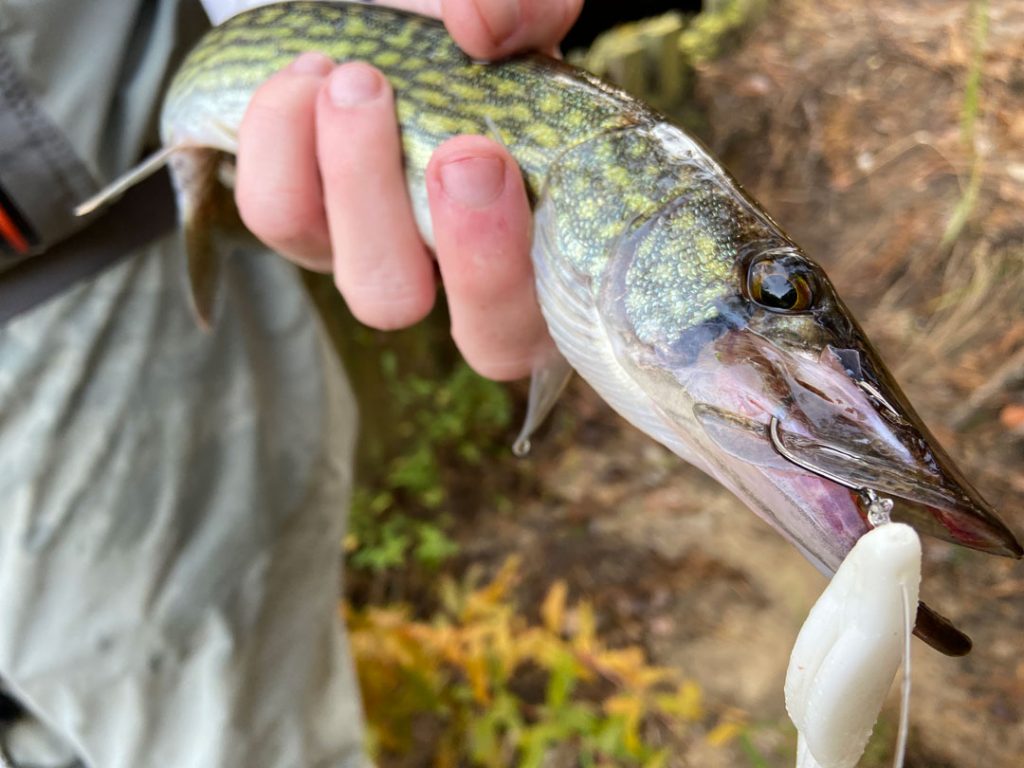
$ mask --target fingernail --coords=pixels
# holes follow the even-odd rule
[[[354,106],[372,100],[382,91],[382,77],[371,67],[361,63],[354,63],[338,67],[331,76],[328,87],[328,93],[333,103],[338,106]]]
[[[295,74],[324,76],[328,73],[333,65],[333,61],[326,55],[316,52],[307,52],[302,54],[292,62],[289,67],[289,71]]]
[[[502,192],[505,182],[505,171],[504,164],[500,159],[493,157],[467,157],[462,159],[451,161],[443,165],[440,170],[440,181],[445,193],[455,201],[474,208],[482,208],[494,202]]]
[[[520,22],[520,10],[518,0],[514,2],[481,2],[477,0],[476,4],[477,10],[483,23],[495,44],[500,44],[509,38],[518,29]]]

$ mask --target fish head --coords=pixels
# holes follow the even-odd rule
[[[801,474],[838,487],[834,495],[847,491],[862,522],[867,514],[864,492],[873,491],[896,501],[894,515],[922,532],[960,545],[998,555],[1021,557],[1020,543],[930,433],[835,290],[822,268],[790,244],[749,248],[737,262],[734,292],[721,306],[726,329],[699,353],[694,366],[709,376],[700,390],[705,397],[694,405],[696,415],[717,446],[733,451],[733,456],[768,456],[761,464],[767,474],[800,470]],[[758,440],[760,452],[744,452],[743,445]]]
[[[871,501],[880,495],[890,500],[893,519],[908,523],[919,532],[990,554],[1021,558],[1021,545],[993,508],[970,483],[922,421],[820,267],[792,245],[753,248],[737,264],[736,291],[722,306],[728,328],[698,353],[692,369],[704,380],[693,412],[709,439],[732,462],[746,465],[736,475],[745,489],[760,488],[758,504],[775,499],[774,514],[809,557],[831,572],[873,523]],[[920,604],[916,631],[926,642],[953,656],[968,652],[971,641],[937,613]]]
[[[892,518],[909,524],[920,532],[987,553],[1019,558],[1023,550],[1014,535],[966,478],[924,425],[822,269],[787,238],[753,205],[709,218],[713,205],[705,199],[666,211],[637,228],[620,248],[621,257],[605,277],[602,299],[620,354],[667,425],[662,442],[689,448],[679,452],[720,481],[788,539],[821,571],[832,574],[859,538],[871,528],[872,498],[893,500]],[[970,642],[925,608],[918,621],[932,627],[931,643],[952,654]]]

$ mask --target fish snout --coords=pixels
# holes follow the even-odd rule
[[[1021,559],[1024,552],[1017,538],[994,509],[970,483],[922,421],[887,371],[870,351],[828,349],[834,364],[795,372],[792,378],[795,408],[791,419],[780,420],[770,435],[777,452],[803,468],[861,493],[871,492],[893,500],[892,519],[909,524],[921,533],[991,554]],[[822,406],[823,399],[835,405],[833,412]]]

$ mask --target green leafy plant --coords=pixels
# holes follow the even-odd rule
[[[365,472],[354,494],[347,545],[350,566],[378,574],[413,562],[434,570],[459,550],[450,533],[452,515],[445,509],[455,477],[472,471],[504,446],[511,415],[510,401],[504,387],[477,376],[463,363],[458,363],[448,376],[435,381],[415,374],[401,374],[396,354],[387,350],[380,355],[381,369],[391,405],[392,456],[371,472]]]

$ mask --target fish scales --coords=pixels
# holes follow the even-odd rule
[[[379,68],[394,86],[406,155],[410,165],[422,172],[432,149],[447,137],[460,133],[490,134],[492,123],[523,168],[530,182],[536,184],[554,153],[605,130],[621,127],[637,120],[624,105],[624,96],[568,71],[552,79],[547,60],[527,58],[496,67],[472,61],[456,47],[439,22],[403,12],[360,4],[297,2],[258,9],[236,16],[212,31],[188,57],[171,87],[164,116],[165,135],[176,128],[199,130],[203,120],[237,124],[253,91],[268,77],[302,53],[315,50],[337,61],[364,60]]]

